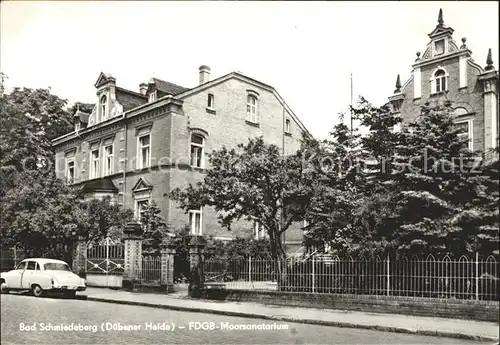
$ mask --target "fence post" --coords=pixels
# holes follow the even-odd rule
[[[161,286],[164,287],[166,292],[170,293],[174,291],[174,257],[176,249],[176,243],[172,238],[168,237],[162,241],[161,246]]]
[[[249,266],[249,282],[252,282],[252,276],[251,263],[252,259],[250,255],[249,258],[248,262]]]
[[[387,273],[386,278],[386,285],[387,283],[386,289],[386,293],[388,297],[390,294],[390,261],[389,254],[387,254],[387,260],[386,269]]]
[[[315,257],[313,254],[312,259],[312,291],[314,294],[315,290]]]
[[[74,244],[73,254],[72,267],[73,272],[77,274],[81,277],[85,278],[86,273],[87,251],[87,245],[84,237],[79,236],[77,240],[76,244]]]
[[[204,264],[204,257],[203,253],[206,242],[204,238],[200,236],[193,236],[189,244],[190,260],[190,267],[191,277],[188,289],[188,297],[201,297],[201,292],[204,286],[204,272],[203,268]]]
[[[475,299],[478,300],[479,298],[479,257],[478,252],[476,252],[475,269],[475,282],[476,280],[475,289]]]
[[[124,243],[124,269],[122,286],[125,288],[133,288],[134,284],[137,279],[142,267],[142,245],[143,233],[141,224],[134,222],[130,222],[125,226],[123,239]]]

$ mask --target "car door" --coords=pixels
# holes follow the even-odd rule
[[[22,285],[21,284],[21,280],[27,264],[26,261],[22,261],[13,271],[9,271],[7,281],[9,288],[18,289],[20,289]]]
[[[30,289],[30,285],[34,280],[34,275],[36,271],[36,267],[37,263],[34,261],[27,261],[27,265],[25,270],[22,275],[21,284],[21,288],[24,289]]]

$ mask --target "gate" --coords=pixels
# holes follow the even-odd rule
[[[122,282],[124,259],[124,244],[113,244],[108,237],[103,244],[89,244],[87,249],[86,270],[86,275],[87,285],[92,286],[117,287],[122,287]]]

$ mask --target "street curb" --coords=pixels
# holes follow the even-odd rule
[[[414,330],[405,328],[374,325],[366,325],[343,322],[318,320],[312,319],[302,319],[283,316],[240,312],[216,310],[204,308],[185,307],[132,301],[117,300],[87,296],[86,300],[90,301],[103,302],[115,304],[132,305],[179,311],[195,312],[200,313],[207,313],[219,315],[250,318],[283,321],[316,325],[329,326],[343,328],[349,328],[373,330],[388,332],[430,336],[469,340],[485,342],[498,342],[498,338],[493,338],[481,336],[477,336],[460,333],[447,332],[423,330]]]

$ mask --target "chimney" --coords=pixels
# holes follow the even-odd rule
[[[144,83],[141,83],[139,86],[140,93],[144,95],[146,95],[148,87],[148,84]]]
[[[206,83],[210,81],[210,71],[211,71],[210,67],[206,66],[207,65],[203,65],[199,67],[199,83],[200,85]]]

